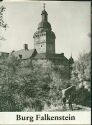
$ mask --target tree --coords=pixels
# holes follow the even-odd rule
[[[0,58],[1,63],[0,61],[0,111],[19,111],[23,110],[23,105],[24,105],[22,97],[20,97],[20,96],[16,94],[19,87],[18,82],[17,84],[18,75],[17,77],[16,72],[15,67],[17,70],[16,63],[14,64],[12,64],[14,61],[15,60],[15,62],[19,61],[16,59],[17,60],[14,59],[12,58],[8,60],[8,58],[4,58],[1,60]],[[10,65],[11,64],[11,67]]]
[[[44,70],[39,65],[34,68],[28,63],[29,66],[28,67],[22,66],[22,62],[12,55],[7,59],[5,61],[5,58],[2,62],[0,73],[0,107],[0,111],[19,111],[28,110],[28,108],[31,112],[34,108],[35,111],[41,111],[44,106],[44,104],[49,98],[49,89],[50,89],[49,85],[50,81],[50,77],[48,72],[44,72]],[[40,71],[39,69],[40,67]]]
[[[0,35],[3,29],[6,30],[7,26],[7,25],[4,21],[3,15],[6,8],[2,5],[1,7],[0,5]],[[1,34],[0,36],[0,40],[4,40],[4,38]]]
[[[85,81],[90,88],[91,76],[91,53],[83,53],[85,54],[80,54],[79,58],[78,59],[74,64],[73,67],[72,76],[72,80],[75,80],[75,83],[79,83],[79,86],[81,83],[82,87],[85,83]]]
[[[77,103],[84,105],[90,106],[91,104],[90,105],[91,101],[91,97],[90,99],[91,95],[90,93],[91,89],[91,53],[89,52],[90,53],[86,53],[80,54],[80,55],[77,61],[74,63],[73,68],[71,81],[73,85],[75,84],[77,88]]]

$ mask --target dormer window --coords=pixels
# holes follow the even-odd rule
[[[19,53],[19,58],[22,59],[22,55],[20,54]]]

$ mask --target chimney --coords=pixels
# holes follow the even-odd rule
[[[28,50],[28,44],[24,44],[24,49],[27,50]]]

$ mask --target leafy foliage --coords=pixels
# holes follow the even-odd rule
[[[4,21],[3,15],[6,8],[2,5],[1,7],[0,5],[0,33],[1,35],[2,29],[5,29],[6,31],[7,25]],[[4,40],[3,36],[0,35],[0,39],[0,40]]]
[[[77,87],[77,97],[76,101],[77,99],[76,103],[88,106],[91,106],[91,53],[83,53],[85,54],[81,54],[76,62],[74,63],[73,68],[72,74],[71,83],[76,85]]]
[[[14,56],[13,55],[8,58],[5,59],[5,58],[0,59],[0,111],[39,111],[44,110],[44,106],[47,105],[48,107],[52,105],[59,106],[57,105],[61,105],[62,97],[62,89],[66,88],[72,85],[72,84],[78,86],[77,93],[77,98],[75,102],[76,104],[80,104],[88,106],[90,106],[90,91],[89,93],[90,83],[89,84],[90,78],[90,54],[84,54],[83,56],[79,56],[81,57],[74,63],[72,75],[71,80],[67,79],[62,79],[62,73],[64,69],[64,66],[62,69],[62,66],[55,66],[52,62],[46,61],[48,62],[42,62],[42,63],[30,60],[28,61],[23,61],[19,60]],[[85,87],[85,80],[87,81],[86,85],[88,85],[89,87]],[[82,82],[83,86],[81,88],[80,85]]]

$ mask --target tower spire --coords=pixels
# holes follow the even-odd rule
[[[45,5],[47,4],[43,3],[43,10],[45,10]]]
[[[45,5],[47,4],[43,3],[43,10],[41,16],[42,14],[42,21],[48,21],[48,14],[45,9]]]

